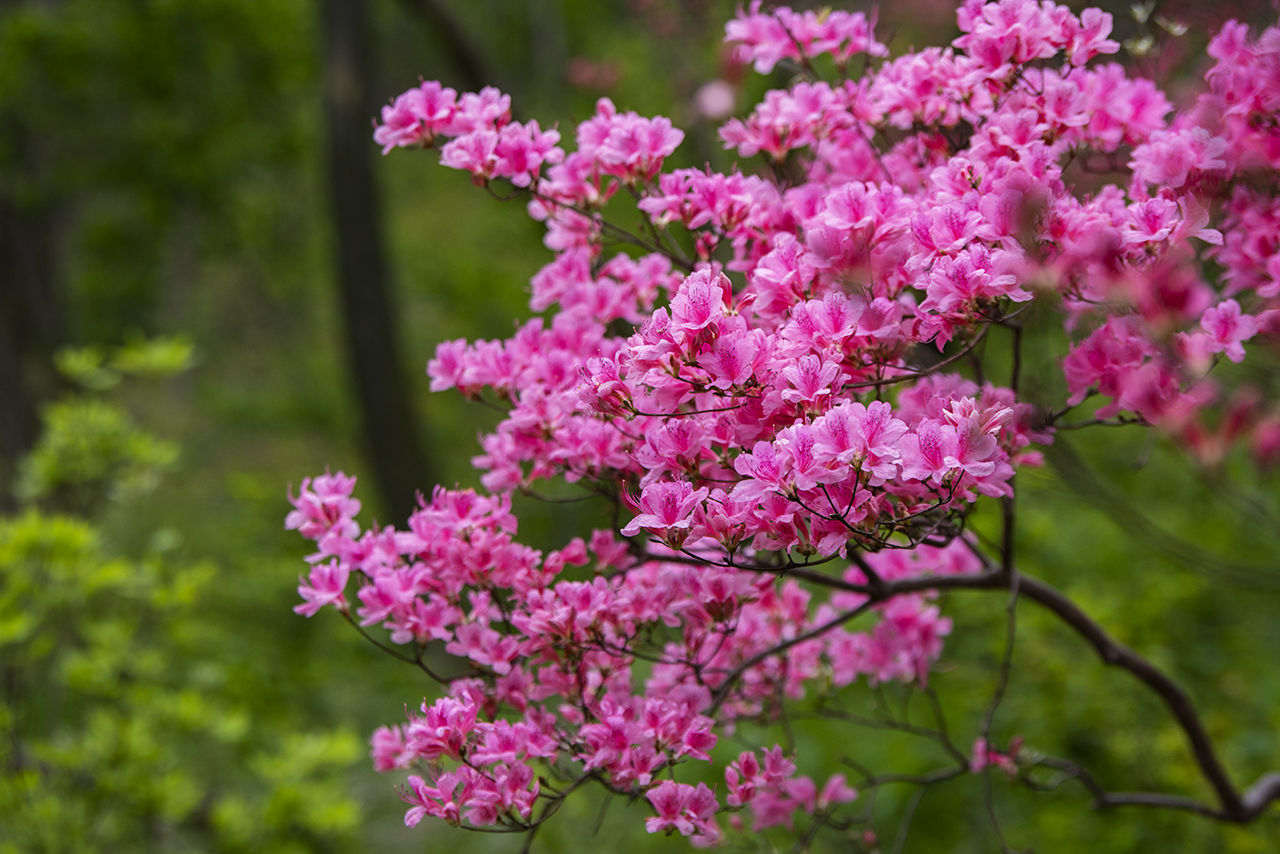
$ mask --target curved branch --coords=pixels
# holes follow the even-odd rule
[[[1161,699],[1185,735],[1200,772],[1214,791],[1220,805],[1216,808],[1201,804],[1192,808],[1194,801],[1161,795],[1109,795],[1103,805],[1154,805],[1194,811],[1220,820],[1244,824],[1256,819],[1271,803],[1280,799],[1280,772],[1266,773],[1242,793],[1235,786],[1218,756],[1213,742],[1184,688],[1146,659],[1111,636],[1062,592],[1045,582],[1014,570],[1019,596],[1032,600],[1051,611],[1091,645],[1106,664],[1128,671]],[[997,570],[974,576],[956,576],[908,579],[885,584],[870,594],[874,601],[921,589],[995,589],[1010,585]]]
[[[1135,805],[1162,806],[1191,811],[1224,821],[1245,824],[1257,818],[1273,802],[1280,800],[1280,772],[1266,773],[1243,793],[1237,789],[1219,758],[1213,742],[1185,689],[1166,673],[1110,635],[1067,596],[1048,583],[1010,568],[995,567],[975,575],[912,578],[890,581],[873,577],[863,586],[815,573],[818,583],[867,595],[866,601],[807,632],[753,656],[735,668],[714,695],[710,713],[714,714],[724,703],[737,681],[749,668],[800,643],[819,636],[877,604],[903,594],[931,590],[973,590],[1012,589],[1055,614],[1093,647],[1105,664],[1128,671],[1160,698],[1184,734],[1201,774],[1213,789],[1220,806],[1214,807],[1174,796],[1145,794],[1109,794],[1098,802],[1104,806]]]
[[[1019,595],[1035,602],[1051,611],[1091,645],[1106,664],[1128,671],[1161,699],[1185,735],[1200,772],[1214,791],[1220,804],[1217,808],[1173,796],[1138,794],[1109,795],[1101,803],[1105,806],[1132,805],[1164,806],[1192,811],[1224,821],[1244,824],[1256,819],[1271,803],[1280,799],[1280,772],[1266,773],[1242,793],[1235,786],[1218,756],[1213,742],[1185,689],[1149,661],[1111,636],[1062,592],[1045,582],[1015,571],[1013,575]],[[884,584],[881,590],[871,594],[875,598],[885,598],[932,585],[933,589],[994,589],[1010,585],[998,571],[975,576],[951,576],[937,579],[917,578]]]
[[[752,656],[733,670],[715,692],[709,714],[714,714],[724,704],[737,681],[753,666],[800,643],[819,636],[881,602],[907,593],[943,590],[1011,590],[1053,612],[1093,647],[1105,664],[1128,671],[1160,698],[1185,736],[1201,774],[1213,789],[1219,804],[1217,808],[1186,799],[1160,795],[1108,795],[1103,805],[1138,804],[1165,806],[1197,812],[1224,821],[1244,824],[1256,819],[1274,801],[1280,800],[1280,772],[1266,773],[1244,792],[1237,789],[1217,754],[1216,748],[1184,687],[1145,658],[1110,635],[1067,596],[1048,583],[1017,571],[1007,557],[997,566],[985,561],[986,570],[978,574],[935,577],[927,576],[887,581],[871,573],[863,585],[819,572],[783,566],[778,568],[737,566],[733,568],[793,576],[829,588],[867,595],[865,602],[804,633]],[[690,554],[685,561],[698,562],[697,556]]]
[[[1216,753],[1213,742],[1196,712],[1189,696],[1183,687],[1133,650],[1110,636],[1072,601],[1051,585],[1025,575],[1020,575],[1020,591],[1022,595],[1049,609],[1092,645],[1105,664],[1126,670],[1149,688],[1162,700],[1185,734],[1199,769],[1216,794],[1221,807],[1193,810],[1226,821],[1246,823],[1259,816],[1271,802],[1280,798],[1280,773],[1265,774],[1243,796],[1235,787]]]
[[[398,650],[383,643],[374,637],[353,617],[349,611],[344,610],[340,612],[343,618],[367,641],[384,653],[396,659],[415,666],[421,670],[430,678],[439,684],[447,686],[458,679],[463,675],[445,677],[434,672],[422,659],[425,648],[419,646],[417,656],[408,656]]]
[[[1127,806],[1145,806],[1171,809],[1189,812],[1213,818],[1219,818],[1218,811],[1209,805],[1193,799],[1180,796],[1145,792],[1110,792],[1084,767],[1069,760],[1052,757],[1045,757],[1036,761],[1033,767],[1046,767],[1062,771],[1066,777],[1049,784],[1038,784],[1028,780],[1024,780],[1030,787],[1041,790],[1056,789],[1065,779],[1078,781],[1093,798],[1093,808],[1100,809]]]

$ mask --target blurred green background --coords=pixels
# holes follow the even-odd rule
[[[679,0],[468,0],[6,0],[0,3],[0,531],[0,851],[520,851],[521,838],[462,833],[434,823],[406,830],[393,776],[377,776],[368,763],[366,737],[433,689],[364,643],[327,611],[309,621],[291,613],[306,543],[283,529],[286,487],[328,467],[360,475],[365,519],[400,520],[416,488],[476,481],[467,461],[492,415],[451,395],[429,396],[422,367],[442,339],[507,336],[522,315],[528,277],[550,257],[518,202],[499,204],[425,155],[378,156],[369,134],[378,106],[422,76],[469,89],[492,81],[513,94],[518,114],[570,130],[602,94],[644,114],[667,114],[688,131],[683,165],[724,164],[712,128],[692,107],[697,86],[718,75],[740,87],[739,107],[784,77],[740,80],[717,42],[733,2]],[[1234,458],[1210,475],[1147,435],[1072,435],[1052,450],[1049,467],[1020,476],[1022,564],[1066,590],[1121,639],[1185,681],[1241,784],[1280,764],[1279,512],[1276,482]],[[1020,608],[1014,679],[992,732],[998,745],[1021,733],[1033,749],[1080,760],[1111,788],[1149,788],[1209,797],[1164,711],[1125,674],[1107,673],[1082,642],[1027,605]],[[1078,785],[1038,795],[994,779],[995,805],[1010,845],[1045,851],[1272,851],[1280,833],[1277,811],[1244,830],[1159,812],[1092,813]],[[1006,605],[997,595],[955,594],[946,604],[957,625],[934,683],[961,741],[975,731],[998,675]],[[979,777],[931,788],[894,850],[911,789],[886,786],[872,812],[883,850],[998,851]],[[540,834],[534,850],[686,850],[684,841],[643,834],[644,807],[583,794]],[[926,772],[944,757],[895,733],[796,719],[794,733],[803,756],[852,757],[877,771]],[[926,2],[882,12],[880,32],[898,50],[951,37],[950,5]],[[538,547],[557,545],[585,525],[562,509],[524,504],[522,538]],[[1026,369],[1045,401],[1062,392],[1049,343]],[[845,708],[872,714],[887,698],[857,687],[838,698]],[[1241,368],[1265,387],[1276,364]],[[755,839],[758,850],[787,850],[788,838]]]

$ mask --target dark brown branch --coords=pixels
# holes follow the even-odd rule
[[[1093,797],[1093,808],[1098,809],[1122,806],[1151,806],[1191,812],[1209,817],[1217,817],[1217,811],[1212,807],[1199,801],[1181,796],[1156,793],[1108,792],[1088,770],[1073,761],[1052,757],[1045,757],[1036,761],[1034,767],[1045,767],[1063,771],[1065,779],[1078,781]],[[1047,785],[1024,780],[1033,788],[1039,790],[1057,789],[1063,779]]]
[[[1243,823],[1253,820],[1274,800],[1280,797],[1280,774],[1266,774],[1243,796],[1235,787],[1217,755],[1211,738],[1197,714],[1190,698],[1182,686],[1134,651],[1110,636],[1072,601],[1055,588],[1040,580],[1020,575],[1020,594],[1050,610],[1091,644],[1105,663],[1128,671],[1149,688],[1162,700],[1185,734],[1197,765],[1217,796],[1220,808],[1203,813],[1227,821]]]
[[[919,786],[929,786],[948,781],[970,773],[967,763],[939,769],[935,771],[920,775],[892,774],[874,775],[868,774],[846,758],[845,763],[863,775],[857,784],[866,790],[886,784],[903,784]]]
[[[1018,594],[1047,608],[1089,642],[1105,663],[1128,671],[1159,697],[1184,733],[1201,774],[1214,790],[1220,805],[1217,809],[1208,806],[1194,810],[1224,821],[1247,823],[1258,817],[1273,801],[1280,800],[1280,772],[1266,773],[1243,793],[1236,789],[1217,755],[1212,739],[1205,728],[1184,688],[1137,653],[1112,637],[1060,591],[1043,581],[1015,572]],[[973,576],[951,576],[937,579],[919,578],[885,584],[879,596],[885,598],[919,588],[919,582],[933,582],[936,589],[992,589],[1004,586],[1000,572]],[[1150,803],[1148,795],[1141,800],[1116,801],[1110,805]],[[1190,809],[1184,805],[1176,808]]]
[[[977,590],[1008,589],[1047,608],[1089,643],[1107,665],[1126,670],[1158,696],[1183,731],[1200,772],[1214,791],[1219,803],[1218,808],[1202,805],[1192,810],[1228,822],[1247,823],[1257,818],[1273,801],[1280,800],[1280,771],[1265,774],[1243,793],[1237,790],[1218,756],[1212,740],[1184,688],[1138,653],[1116,640],[1062,592],[1043,581],[1013,570],[1008,574],[1001,568],[974,575],[911,578],[889,582],[878,580],[862,586],[814,572],[823,586],[864,593],[869,598],[857,608],[847,611],[805,633],[751,657],[735,668],[714,695],[710,713],[714,714],[724,703],[737,681],[751,667],[798,644],[817,637],[866,611],[873,605],[907,593],[929,590]],[[1108,805],[1132,804],[1165,805],[1160,796],[1143,796],[1137,800],[1129,796]],[[1179,809],[1191,809],[1189,801],[1183,802],[1173,799]],[[777,574],[795,574],[780,569]]]

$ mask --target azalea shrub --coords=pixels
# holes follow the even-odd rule
[[[354,477],[334,472],[303,480],[285,524],[315,543],[296,612],[335,611],[390,655],[421,669],[442,691],[372,737],[374,767],[401,775],[409,826],[429,816],[474,829],[533,831],[579,789],[595,786],[648,804],[645,828],[713,846],[733,834],[788,828],[803,846],[825,829],[868,851],[878,845],[865,800],[876,787],[998,773],[1037,789],[1078,783],[1099,807],[1137,806],[1197,813],[1209,821],[1252,823],[1280,796],[1280,774],[1238,788],[1184,688],[1045,581],[1019,568],[1017,472],[1037,466],[1062,430],[1122,428],[1160,434],[1208,471],[1232,454],[1265,471],[1280,459],[1280,409],[1265,379],[1250,385],[1222,365],[1274,357],[1280,328],[1280,32],[1229,22],[1211,39],[1199,89],[1174,97],[1125,66],[1110,14],[1031,0],[965,1],[952,44],[892,55],[864,13],[764,8],[758,0],[727,23],[724,36],[739,62],[788,82],[718,132],[739,161],[731,170],[668,167],[685,137],[667,118],[638,116],[604,99],[571,134],[513,119],[509,97],[492,88],[462,93],[428,80],[384,106],[374,138],[384,149],[428,149],[497,197],[524,199],[554,258],[531,277],[530,319],[507,340],[443,342],[428,367],[431,386],[497,405],[504,414],[475,459],[482,489],[433,489],[402,526],[361,525]],[[1112,792],[1081,763],[992,739],[991,722],[1008,676],[1015,604],[1033,601],[1150,690],[1183,734],[1207,800],[1170,792]],[[848,685],[902,685],[924,694],[953,627],[943,592],[987,590],[1009,599],[1010,630],[1000,683],[983,717],[966,733],[947,728],[944,709],[879,722],[938,742],[948,763],[933,774],[910,779],[830,767],[784,740],[742,745],[808,702],[836,706]],[[541,551],[520,543],[512,496],[538,493],[550,479],[612,511],[612,522]],[[1053,378],[1023,376],[1033,348],[1052,350]]]

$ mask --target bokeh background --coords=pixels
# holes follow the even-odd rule
[[[688,133],[679,165],[725,165],[703,83],[718,79],[742,110],[767,88],[787,84],[785,69],[764,80],[736,67],[717,42],[735,3],[702,0],[2,0],[0,25],[0,851],[519,851],[524,839],[402,824],[395,778],[371,771],[366,736],[433,691],[417,673],[377,652],[328,611],[308,621],[291,613],[306,543],[283,529],[287,487],[327,468],[360,475],[365,519],[401,520],[418,488],[477,483],[467,460],[493,414],[450,395],[429,396],[423,367],[440,340],[506,336],[526,313],[527,278],[551,257],[519,201],[500,203],[422,153],[379,157],[370,129],[379,106],[423,76],[469,90],[492,82],[512,94],[519,115],[570,130],[606,94],[622,108],[669,116]],[[1208,470],[1147,434],[1114,432],[1063,438],[1044,469],[1020,475],[1023,567],[1063,588],[1112,632],[1184,680],[1241,784],[1280,764],[1280,510],[1275,478],[1229,456]],[[1209,798],[1164,710],[1124,674],[1108,673],[1080,640],[1023,605],[1010,690],[995,725],[998,743],[1020,734],[1034,750],[1076,758],[1111,788],[1168,790]],[[1092,813],[1078,785],[1038,794],[996,782],[995,804],[1009,844],[1041,851],[1276,851],[1280,810],[1244,830],[1159,812]],[[934,787],[914,807],[909,787],[885,787],[872,809],[884,851],[998,851],[979,778]],[[996,683],[1004,639],[1004,601],[972,592],[947,599],[956,627],[933,683],[960,733],[972,732]],[[1113,9],[1131,63],[1183,92],[1209,32],[1223,18],[1266,16],[1268,3],[1162,3],[1136,17],[1125,4]],[[683,840],[644,836],[645,805],[579,796],[539,834],[534,851],[686,850]],[[796,720],[800,756],[851,757],[878,771],[926,771],[940,760],[930,747],[885,731]],[[882,9],[878,33],[896,52],[953,38],[952,4],[923,0]],[[522,540],[550,548],[590,525],[592,509],[522,503]],[[1044,319],[1042,347],[1026,370],[1045,401],[1061,393],[1051,319]],[[909,700],[853,687],[838,702],[865,712]],[[788,850],[788,838],[755,839],[758,850]]]

